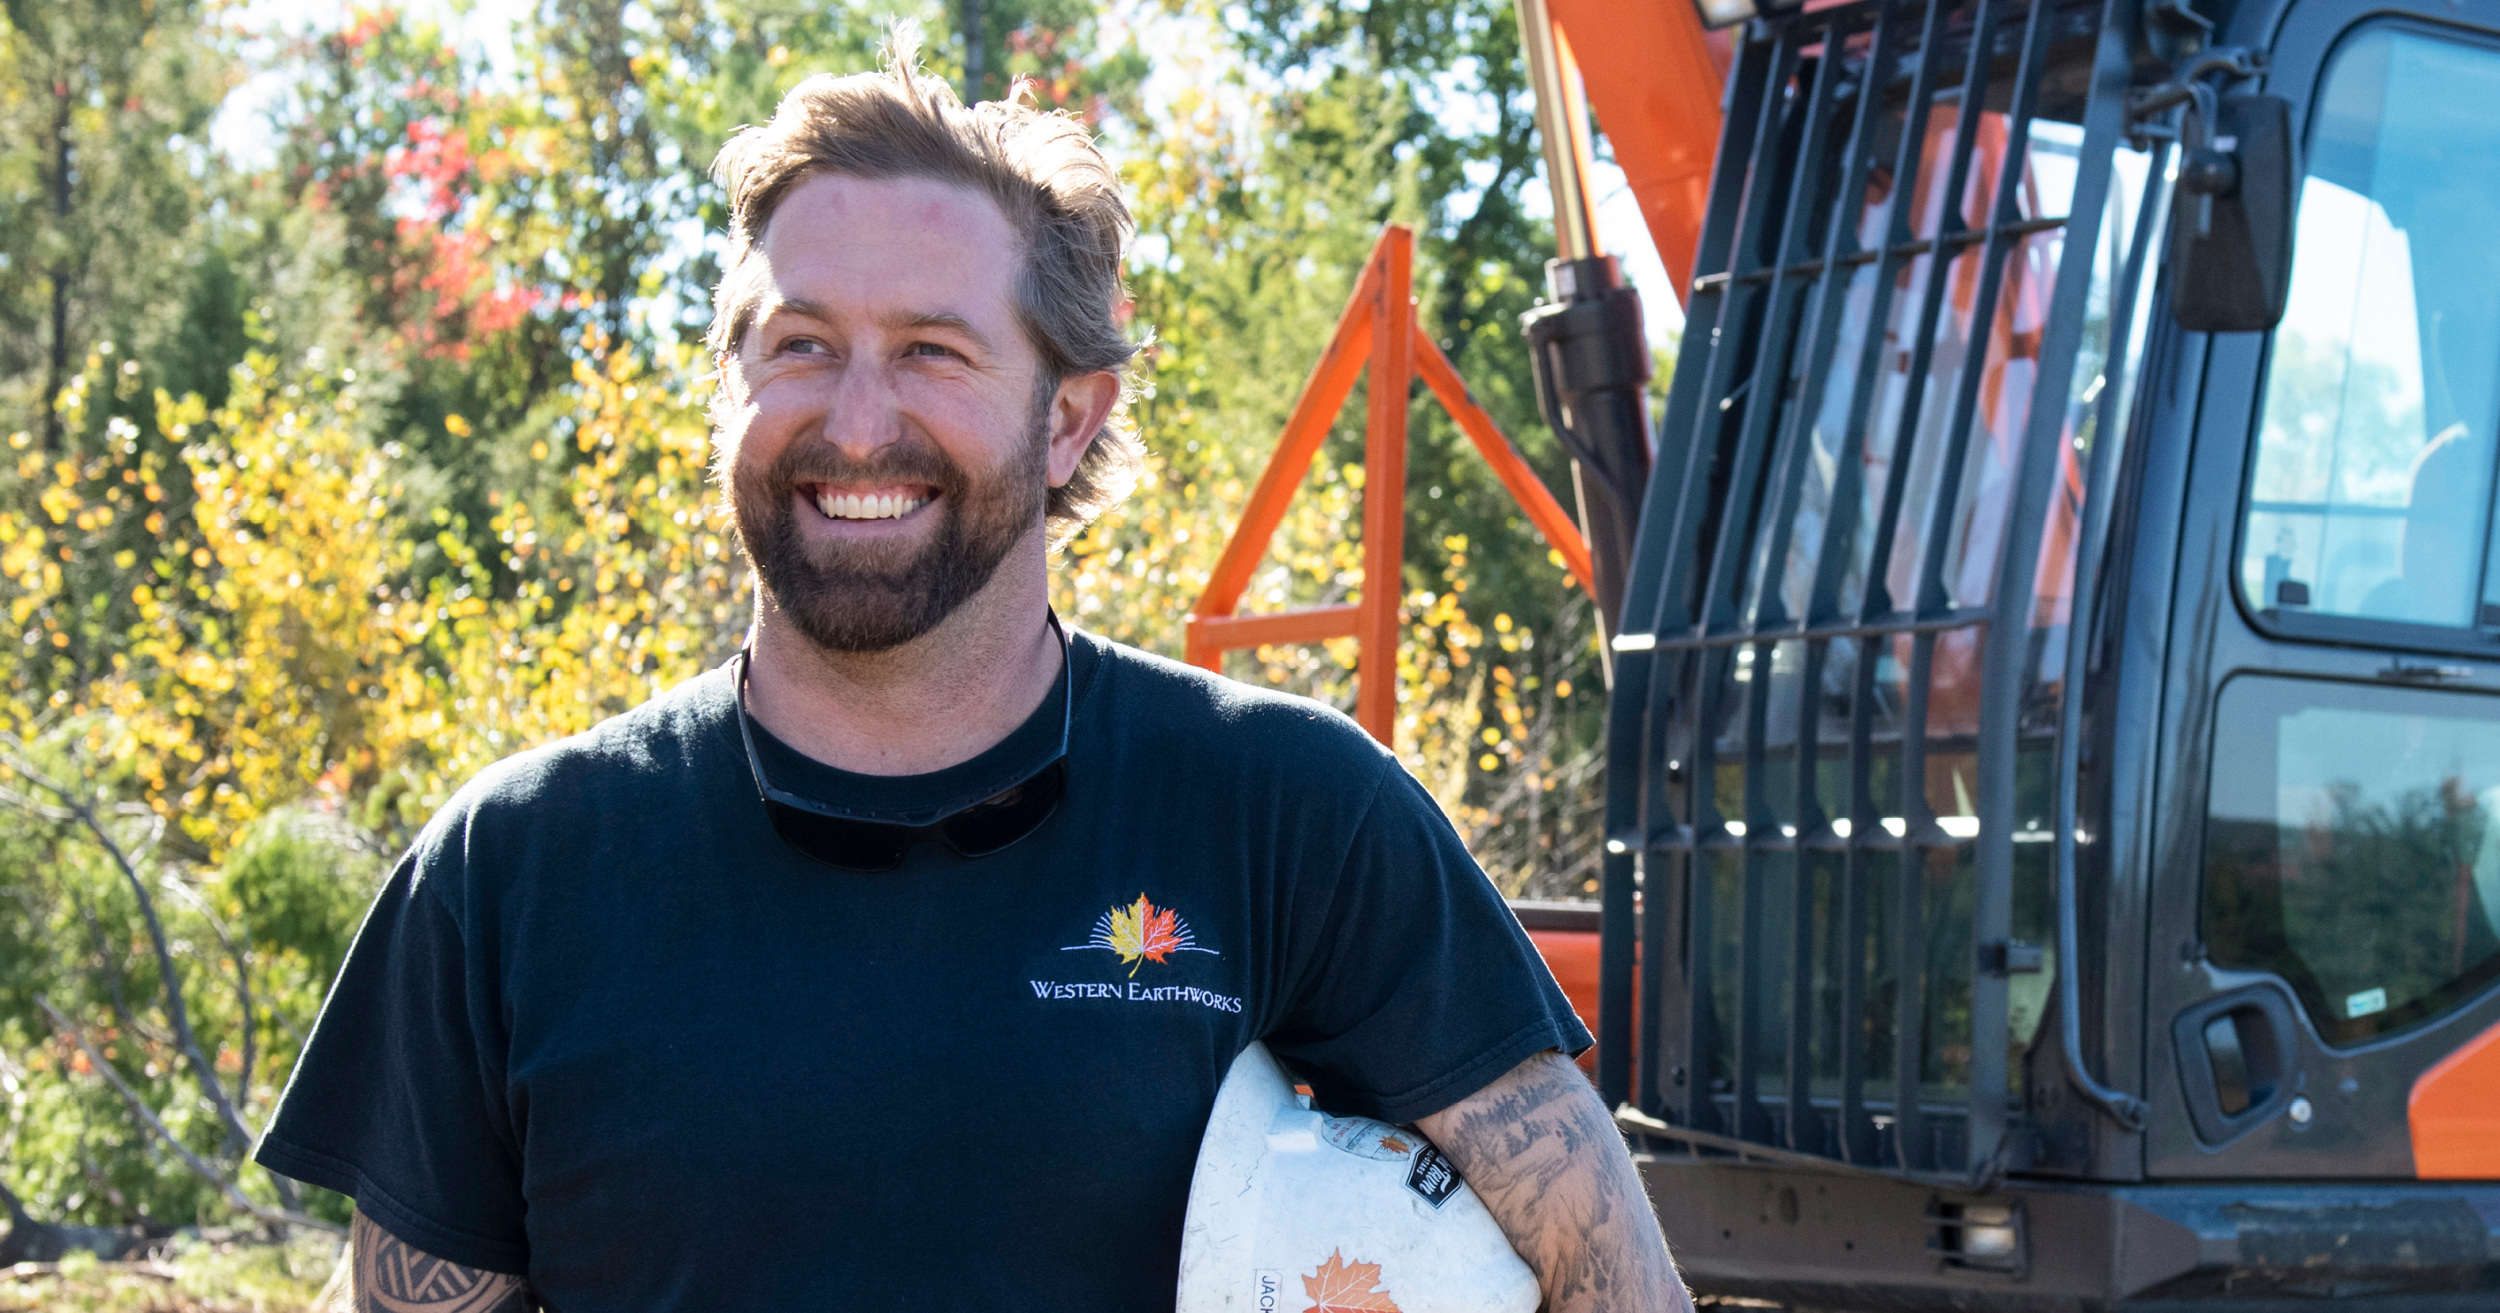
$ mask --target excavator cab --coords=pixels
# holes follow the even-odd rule
[[[1758,10],[1734,30],[1721,137],[1692,259],[1686,317],[1614,625],[1597,1067],[1695,1291],[1830,1308],[2243,1308],[2334,1296],[2385,1309],[2500,1308],[2500,536],[2493,519],[2500,416],[2500,0],[1853,0]]]

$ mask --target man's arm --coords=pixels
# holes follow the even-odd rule
[[[1526,1262],[1536,1271],[1551,1313],[1689,1313],[1692,1303],[1672,1263],[1646,1193],[1619,1133],[1588,1079],[1566,1058],[1548,1049],[1461,1102],[1420,1120],[1419,1127],[1455,1164]]]
[[[462,1266],[417,1250],[371,1221],[359,1210],[354,1214],[351,1232],[353,1270],[350,1307],[356,1313],[526,1313],[539,1307],[521,1277]]]

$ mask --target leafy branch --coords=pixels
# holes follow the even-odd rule
[[[241,1211],[267,1223],[308,1227],[344,1237],[347,1229],[287,1207],[272,1209],[251,1199],[230,1179],[180,1141],[81,1030],[45,997],[35,997],[57,1032],[77,1044],[93,1068],[105,1077],[143,1126],[169,1147],[189,1169],[218,1189]]]
[[[192,1027],[184,986],[157,905],[131,856],[106,825],[94,804],[35,765],[22,739],[0,733],[0,764],[50,797],[46,800],[0,786],[0,798],[45,818],[79,826],[110,859],[129,887],[148,931],[165,994],[165,1011],[176,1044],[224,1127],[228,1151],[239,1156],[253,1142],[251,1131],[217,1076]],[[248,1034],[252,1022],[246,967],[238,960],[238,979],[243,982],[243,1027]],[[290,1181],[274,1177],[285,1208],[297,1207],[297,1195]],[[133,1105],[153,1126],[155,1114]],[[234,946],[219,926],[219,935],[231,950]]]
[[[80,825],[110,859],[131,889],[149,934],[166,995],[166,1011],[177,1045],[227,1129],[230,1147],[238,1149],[249,1145],[252,1134],[214,1073],[213,1066],[199,1045],[189,1019],[185,993],[162,920],[145,882],[127,853],[89,802],[33,765],[22,742],[11,735],[0,735],[0,763],[52,797],[51,803],[0,788],[0,795],[45,818]]]

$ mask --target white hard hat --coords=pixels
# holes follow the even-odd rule
[[[1192,1179],[1181,1254],[1177,1313],[1308,1313],[1312,1310],[1395,1310],[1399,1313],[1533,1313],[1541,1299],[1536,1279],[1452,1164],[1418,1132],[1365,1118],[1332,1117],[1309,1108],[1266,1046],[1254,1042],[1236,1059],[1220,1089]]]

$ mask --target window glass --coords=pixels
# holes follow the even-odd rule
[[[2029,416],[2040,333],[2066,238],[2060,228],[2010,240],[1992,326],[1984,345],[1970,342],[1970,317],[1982,271],[1976,247],[1938,263],[1932,253],[1915,256],[1897,271],[1882,337],[1863,451],[1851,451],[1850,408],[1872,314],[1877,267],[1861,264],[1847,282],[1830,373],[1811,421],[1800,495],[1782,569],[1768,581],[1790,617],[1806,615],[1845,459],[1860,461],[1851,539],[1835,546],[1845,553],[1837,600],[1840,614],[1856,613],[1864,599],[1888,478],[1905,429],[1910,435],[1908,484],[1882,577],[1891,608],[1913,607],[1937,498],[1955,381],[1972,349],[1985,349],[1976,413],[1962,439],[1966,453],[1940,579],[1948,606],[1978,606],[1988,601],[2012,493],[2011,456]],[[2149,153],[2119,147],[2088,296],[2086,339],[2074,378],[2065,487],[2078,492],[2089,449],[2091,403],[2112,379],[2105,359],[2112,285],[2125,258],[2145,185],[2152,184]],[[2076,124],[2037,118],[2030,123],[2016,205],[2021,218],[2066,217],[2072,209],[2082,131]],[[1940,175],[1949,164],[1958,107],[1940,103],[1928,120],[1920,178],[1912,196],[1913,232],[1932,238],[1946,217]],[[1983,114],[1960,217],[1968,227],[1986,226],[2010,133],[2006,115],[1992,111]],[[1906,415],[1915,330],[1929,279],[1950,280],[1918,415]],[[1883,246],[1892,222],[1893,182],[1878,168],[1851,220],[1862,251]],[[2078,501],[2061,497],[2044,553],[2064,563]],[[2066,579],[2042,574],[2043,594],[2062,613]],[[1761,533],[1749,578],[1763,579],[1771,535]]]
[[[2435,1015],[2500,977],[2500,698],[2461,692],[2244,677],[2227,684],[2220,703],[2207,835],[2203,931],[2210,955],[2220,966],[2274,972],[2292,986],[2329,1042],[2354,1043]]]
[[[2500,361],[2500,263],[2500,173],[2500,115],[2492,114],[2487,90],[2500,76],[2500,52],[2384,27],[2355,38],[2332,62],[2309,135],[2288,311],[2275,337],[2242,540],[2242,588],[2256,608],[2456,627],[2485,623],[2481,609]]]

